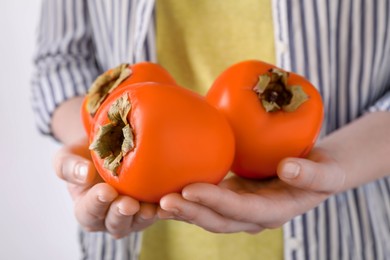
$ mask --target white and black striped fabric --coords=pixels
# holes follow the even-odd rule
[[[156,61],[154,17],[154,0],[117,0],[113,1],[77,0],[43,0],[41,19],[38,30],[38,37],[37,52],[35,56],[35,62],[36,72],[32,80],[32,101],[38,127],[43,134],[52,135],[50,122],[52,114],[59,104],[65,100],[80,95],[84,95],[92,82],[102,72],[123,62],[134,63],[147,60]]]
[[[390,0],[326,0],[322,1],[308,0],[295,1],[273,0],[273,6],[278,65],[303,75],[319,88],[325,104],[325,123],[323,134],[329,133],[367,112],[390,110]],[[310,212],[296,218],[284,226],[285,246],[285,259],[348,259],[352,260],[367,259],[390,259],[390,177],[332,197]]]
[[[305,76],[321,91],[325,106],[325,122],[322,135],[332,132],[365,113],[377,111],[390,111],[390,0],[272,0],[275,34],[277,65]],[[36,57],[36,71],[32,84],[32,99],[39,129],[45,134],[51,135],[50,119],[55,108],[65,100],[84,93],[94,78],[103,71],[122,62],[156,61],[154,10],[154,0],[43,0],[42,17],[39,29],[38,46]],[[332,197],[311,211],[292,220],[284,226],[284,255],[286,260],[316,259],[337,260],[390,260],[390,178],[385,178]],[[137,232],[122,240],[113,240],[104,233],[82,233],[80,237],[84,259],[136,259],[139,253],[142,234]]]
[[[79,234],[79,238],[81,249],[81,259],[86,260],[93,260],[97,259],[102,260],[135,260],[139,259],[140,249],[141,251],[142,236],[142,232],[135,232],[128,236],[124,238],[116,240],[106,233],[102,232],[89,233],[80,230]]]

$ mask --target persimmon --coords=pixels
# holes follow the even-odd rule
[[[226,116],[233,130],[236,142],[235,157],[232,166],[232,171],[237,175],[248,178],[267,178],[275,176],[278,163],[286,157],[306,157],[311,150],[319,134],[323,119],[323,105],[321,95],[311,83],[303,77],[294,73],[285,71],[270,64],[256,60],[249,60],[235,64],[224,71],[215,81],[206,96],[207,101],[214,105],[218,110]]]
[[[161,66],[157,64],[149,62],[140,62],[132,65],[124,63],[114,68],[108,70],[97,78],[92,84],[87,94],[83,100],[82,108],[81,112],[83,125],[87,135],[89,135],[94,116],[101,103],[106,99],[108,95],[120,86],[143,82],[156,82],[176,85],[176,82],[172,76]]]
[[[124,194],[145,202],[158,202],[161,197],[172,192],[180,192],[185,185],[196,182],[219,183],[229,171],[234,155],[234,136],[229,124],[224,116],[201,96],[189,90],[179,86],[159,83],[139,83],[122,86],[110,94],[97,110],[90,136],[90,146],[92,158],[98,171],[104,180],[118,190],[119,194]]]

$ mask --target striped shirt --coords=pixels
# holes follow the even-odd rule
[[[355,119],[363,114],[378,111],[390,111],[390,1],[386,0],[272,0],[277,63],[279,67],[301,74],[310,80],[321,92],[325,107],[325,119],[322,136],[327,134]],[[38,127],[43,134],[51,135],[51,117],[56,107],[69,98],[84,94],[96,76],[122,62],[156,61],[154,0],[43,0],[41,21],[39,25],[38,46],[35,58],[36,68],[32,83],[32,101]],[[375,260],[390,259],[390,178],[385,178],[331,197],[314,209],[293,219],[284,225],[284,259],[371,259]],[[136,259],[139,252],[142,234],[134,233],[125,239],[113,240],[106,233],[83,233],[80,237],[84,259]]]

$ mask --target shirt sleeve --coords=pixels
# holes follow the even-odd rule
[[[369,108],[369,112],[390,111],[390,90],[388,90],[374,105]]]
[[[89,23],[87,5],[85,0],[43,0],[42,2],[40,19],[37,30],[37,35],[36,50],[34,54],[34,65],[31,86],[31,99],[36,123],[41,133],[47,135],[53,136],[51,124],[52,115],[57,107],[65,101],[74,97],[84,95],[92,82],[100,73],[95,57],[94,45],[92,39],[91,27]]]

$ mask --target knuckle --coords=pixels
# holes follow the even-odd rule
[[[90,222],[101,222],[105,220],[106,218],[106,212],[100,211],[101,210],[92,209],[88,209],[86,213],[87,218],[89,221]]]
[[[197,211],[179,211],[174,215],[180,219],[185,219],[187,222],[192,223],[196,223],[198,221],[199,215]]]
[[[84,210],[77,210],[76,208],[75,215],[77,221],[84,230],[92,232],[105,230],[105,227],[104,223],[105,221],[105,217],[104,215],[100,215],[92,214],[91,213]]]
[[[94,210],[89,210],[89,212],[88,212],[91,218],[92,218],[99,221],[104,221],[106,218],[106,211],[103,211],[99,209],[92,209]]]
[[[95,200],[91,200],[88,198],[83,198],[86,199],[82,202],[84,203],[79,203],[79,205],[77,205],[76,209],[79,213],[81,216],[85,216],[92,219],[101,219],[102,216],[105,216],[105,211],[107,210],[103,210],[99,203],[95,202]]]
[[[115,235],[120,234],[121,234],[125,231],[131,226],[132,218],[130,217],[119,216],[115,215],[113,218],[107,217],[105,223],[106,227],[110,232],[110,233]]]

